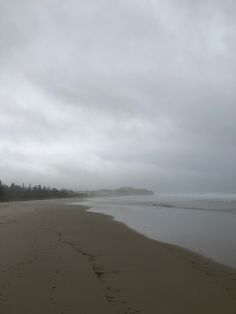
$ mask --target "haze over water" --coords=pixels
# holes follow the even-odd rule
[[[89,211],[103,213],[113,216],[116,220],[124,223],[133,229],[149,237],[160,241],[178,245],[192,250],[211,258],[220,263],[236,268],[236,195],[186,195],[178,196],[162,195],[160,196],[154,195],[152,196],[135,196],[90,198],[81,204],[91,207]]]

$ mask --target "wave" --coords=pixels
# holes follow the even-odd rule
[[[155,207],[174,208],[179,209],[192,210],[207,211],[211,211],[218,212],[216,211],[223,212],[230,212],[228,213],[236,212],[236,208],[226,208],[228,209],[220,208],[210,208],[204,207],[206,208],[201,207],[197,207],[185,206],[172,204],[164,203],[152,203],[147,206],[151,206],[150,205]]]

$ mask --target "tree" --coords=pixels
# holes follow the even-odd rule
[[[26,200],[34,199],[38,199],[61,198],[76,197],[85,196],[81,194],[81,193],[70,190],[64,189],[59,190],[55,188],[51,188],[39,185],[33,186],[29,185],[27,188],[23,183],[22,185],[18,185],[14,183],[12,183],[9,185],[3,184],[1,180],[0,181],[0,201]]]

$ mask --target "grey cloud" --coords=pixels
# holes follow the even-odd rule
[[[1,173],[6,182],[11,180],[50,184],[79,188],[127,185],[138,185],[166,191],[234,192],[236,187],[236,170],[234,164],[236,153],[235,133],[236,96],[235,17],[235,1],[199,1],[195,2],[183,0],[153,1],[110,1],[106,0],[94,1],[70,0],[66,2],[49,0],[36,3],[28,0],[7,2],[0,0],[0,13],[0,133]]]

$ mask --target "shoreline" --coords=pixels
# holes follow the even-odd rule
[[[145,199],[141,201],[135,198],[121,201],[115,199],[110,201],[105,199],[101,201],[100,200],[84,202],[79,204],[91,207],[89,211],[111,215],[118,221],[125,223],[126,226],[150,238],[164,243],[176,245],[199,254],[213,260],[217,263],[224,265],[230,268],[236,269],[236,259],[235,242],[236,236],[235,225],[236,221],[235,210],[226,209],[222,210],[215,209],[210,212],[207,210],[187,210],[180,208],[176,210],[167,209],[163,207],[153,208],[148,204],[152,203]],[[205,205],[200,203],[198,207]]]
[[[54,314],[99,313],[103,314],[110,313],[176,314],[219,313],[235,314],[236,308],[236,271],[184,248],[150,239],[130,228],[123,223],[115,221],[113,217],[105,214],[87,212],[89,208],[81,205],[73,206],[64,204],[64,200],[4,203],[0,203],[0,247],[1,251],[0,270],[0,312],[15,314],[37,313]]]
[[[93,213],[106,216],[110,218],[113,221],[124,226],[149,240],[154,241],[161,244],[171,246],[177,249],[182,250],[189,252],[189,253],[197,256],[210,262],[225,268],[236,272],[236,267],[231,266],[218,261],[211,257],[204,254],[205,253],[195,251],[194,249],[189,248],[176,244],[170,242],[166,242],[147,235],[138,230],[134,228],[133,228],[126,223],[122,221],[117,220],[115,217],[110,214],[107,214],[99,212],[95,210],[93,210],[93,207],[85,206],[86,205],[81,205],[79,206],[87,207],[86,210],[89,213]]]
[[[130,227],[129,225],[124,222],[118,220],[113,216],[109,214],[102,213],[90,210],[94,208],[88,206],[82,205],[78,205],[85,208],[84,210],[89,213],[101,215],[110,218],[110,220],[116,223],[120,224],[125,227],[141,236],[142,236],[148,240],[156,242],[160,244],[169,246],[177,249],[178,250],[183,250],[183,251],[205,260],[210,263],[217,265],[220,267],[224,268],[229,271],[231,270],[231,271],[236,273],[236,267],[233,267],[217,261],[210,257],[198,252],[194,250],[180,245],[162,241],[151,237],[141,232],[140,232],[134,228]],[[77,205],[72,205],[75,206]]]

